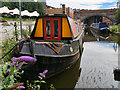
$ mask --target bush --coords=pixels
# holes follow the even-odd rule
[[[6,89],[10,88],[11,89],[22,88],[26,88],[30,90],[34,88],[35,89],[40,90],[41,83],[47,83],[42,79],[46,77],[45,74],[49,71],[47,70],[46,69],[43,73],[39,73],[38,77],[39,79],[34,81],[34,83],[29,83],[31,82],[27,81],[27,85],[26,87],[22,86],[24,85],[23,81],[21,84],[20,80],[21,76],[24,72],[21,68],[24,64],[27,65],[25,64],[29,64],[29,62],[35,62],[38,60],[34,58],[29,56],[23,56],[16,58],[17,57],[13,57],[11,60],[11,61],[6,62],[6,64],[1,65],[0,68],[0,90],[2,89]]]
[[[120,7],[115,13],[115,20],[117,24],[120,23]]]
[[[118,27],[117,25],[112,25],[114,26],[108,26],[110,27],[110,31],[113,32],[119,32]]]

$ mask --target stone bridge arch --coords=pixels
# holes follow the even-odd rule
[[[92,17],[104,17],[103,20],[105,19],[113,23],[115,23],[115,13],[117,9],[107,9],[93,10],[89,10],[81,9],[83,10],[77,9],[75,9],[74,12],[74,19],[75,19],[80,22],[87,21],[85,20],[91,21],[89,19]]]
[[[90,18],[91,17],[100,16],[101,17],[105,17],[111,21],[113,22],[111,23],[115,23],[115,20],[112,18],[108,16],[100,14],[95,14],[87,16],[82,19],[81,18],[81,22],[84,22],[85,20]]]

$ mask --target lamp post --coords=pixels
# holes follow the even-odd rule
[[[21,0],[19,0],[19,15],[20,21],[20,25],[21,37],[22,39],[22,24],[21,11]]]

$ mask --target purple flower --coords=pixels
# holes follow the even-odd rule
[[[7,69],[7,73],[10,73],[10,69]]]
[[[9,38],[10,41],[12,41],[12,38]]]
[[[31,62],[37,61],[37,59],[29,56],[22,56],[18,58],[20,61]]]
[[[12,62],[11,65],[13,66],[17,64],[16,62]]]
[[[45,78],[46,76],[45,75],[48,71],[49,70],[45,70],[43,73],[39,73],[39,75]]]
[[[10,40],[11,41],[15,38],[13,37],[8,39]]]
[[[48,71],[49,70],[44,70],[43,74],[44,72],[46,74]]]
[[[39,73],[39,75],[45,78],[46,77],[43,73]]]
[[[18,59],[19,58],[13,57],[11,60],[17,61]]]
[[[26,88],[23,86],[19,86],[19,88],[24,89]]]
[[[11,17],[11,15],[8,15],[8,17]]]
[[[23,37],[22,38],[23,40],[27,40]]]
[[[28,62],[32,62],[37,61],[37,59],[29,56],[22,56],[18,58],[14,57],[10,60],[12,60],[20,62],[23,61]]]

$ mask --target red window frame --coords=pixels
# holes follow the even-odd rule
[[[61,40],[61,18],[44,18],[44,40]],[[58,20],[58,37],[54,37],[54,21],[57,20]],[[50,20],[50,37],[47,36],[46,25],[46,21],[49,20]]]

